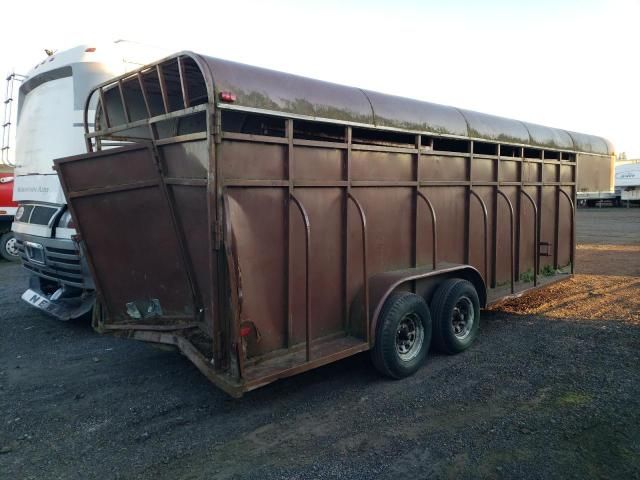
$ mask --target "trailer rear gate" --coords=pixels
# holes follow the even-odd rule
[[[98,330],[176,345],[213,381],[234,396],[283,377],[374,347],[376,324],[386,298],[395,290],[413,291],[429,302],[443,278],[464,278],[473,283],[483,304],[567,275],[540,276],[541,271],[573,270],[575,174],[583,158],[609,163],[610,146],[602,139],[472,112],[339,86],[184,52],[97,87],[94,93],[100,100],[94,131],[87,128],[88,154],[57,160],[57,168],[93,273],[101,306],[93,317]]]

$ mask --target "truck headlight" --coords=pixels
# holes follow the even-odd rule
[[[69,210],[68,210],[63,213],[63,214],[60,219],[58,226],[60,228],[66,228],[75,229],[75,223],[73,219]]]

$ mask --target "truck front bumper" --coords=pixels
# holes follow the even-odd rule
[[[94,285],[85,261],[74,241],[69,239],[53,239],[15,232],[19,252],[24,267],[32,273],[29,282],[29,288],[22,296],[23,300],[33,306],[61,320],[68,320],[79,317],[90,311],[95,301]]]

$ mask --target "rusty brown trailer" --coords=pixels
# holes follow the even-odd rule
[[[94,327],[100,331],[176,346],[212,381],[232,396],[369,349],[378,350],[395,302],[413,303],[419,314],[397,319],[396,353],[409,355],[420,337],[420,348],[428,349],[433,321],[434,342],[442,342],[443,330],[453,321],[461,332],[478,307],[570,275],[574,268],[576,178],[581,162],[608,164],[613,149],[605,139],[414,100],[390,96],[183,52],[97,86],[85,103],[86,154],[57,160],[56,165],[100,299],[94,313]],[[456,316],[450,316],[443,288],[466,288],[467,303],[455,304]],[[96,105],[95,126],[88,113]]]

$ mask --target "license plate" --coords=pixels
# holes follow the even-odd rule
[[[29,289],[23,293],[22,298],[25,301],[35,307],[53,315],[59,316],[60,314],[64,313],[60,307],[34,291]]]

